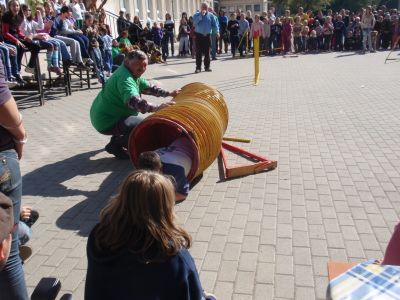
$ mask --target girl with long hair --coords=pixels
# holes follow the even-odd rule
[[[63,75],[59,64],[60,57],[59,56],[59,42],[53,39],[46,33],[38,33],[38,30],[44,30],[44,25],[43,18],[39,10],[36,13],[38,21],[33,20],[31,9],[26,4],[22,4],[21,9],[24,15],[24,19],[20,26],[20,31],[26,36],[28,36],[35,42],[39,45],[41,49],[46,49],[47,51],[46,56],[48,71],[54,72],[58,75]]]
[[[89,237],[87,246],[88,264],[85,292],[85,299],[89,300],[114,299],[142,299],[215,299],[215,296],[206,296],[201,286],[198,273],[193,260],[187,249],[191,246],[191,238],[187,232],[177,224],[174,210],[175,196],[173,183],[166,177],[156,172],[145,170],[138,170],[130,174],[122,184],[119,192],[105,207],[100,214],[100,221],[92,231]]]
[[[174,56],[174,47],[175,29],[175,25],[173,20],[172,19],[171,14],[167,13],[166,12],[165,17],[164,26],[165,34],[167,42],[167,48],[168,50],[168,45],[170,42],[171,46],[171,55]],[[169,51],[167,50],[167,58],[169,55]]]
[[[30,51],[31,53],[29,61],[25,71],[33,74],[35,73],[36,61],[38,54],[40,50],[40,46],[32,41],[32,38],[29,36],[25,36],[20,30],[20,26],[24,20],[24,16],[22,11],[20,8],[20,4],[18,0],[12,0],[7,3],[8,11],[3,15],[2,24],[2,29],[3,35],[5,42],[12,45],[16,47],[17,51],[17,55],[18,71],[19,72],[21,68],[22,57],[25,51]],[[12,74],[17,77],[17,80],[22,82],[22,77]]]

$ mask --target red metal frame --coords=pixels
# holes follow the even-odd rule
[[[230,178],[243,176],[258,173],[264,170],[271,170],[277,168],[277,161],[270,160],[262,156],[247,151],[243,149],[224,142],[222,142],[221,149],[221,154],[223,162],[225,178]],[[252,159],[259,160],[256,163],[244,164],[229,165],[227,159],[224,149],[236,153],[240,153]]]

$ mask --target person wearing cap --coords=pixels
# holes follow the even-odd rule
[[[15,101],[5,81],[4,68],[0,59],[0,192],[4,193],[12,201],[13,213],[13,224],[18,224],[21,206],[22,184],[22,179],[20,171],[19,160],[22,158],[24,145],[27,141],[27,135],[23,125],[22,115],[19,112]],[[19,246],[18,235],[15,230],[12,235],[12,240],[9,258],[0,274],[0,299],[28,299],[28,297],[22,265],[19,255]]]
[[[4,268],[10,253],[11,244],[12,238],[12,232],[14,227],[13,220],[13,208],[11,200],[6,196],[2,193],[0,193],[0,272]]]
[[[128,159],[129,157],[127,150],[130,132],[141,122],[143,118],[137,115],[158,111],[175,103],[171,101],[165,102],[159,105],[153,104],[143,99],[140,95],[145,94],[160,97],[173,97],[177,95],[180,90],[168,91],[151,84],[145,79],[142,76],[146,70],[148,63],[148,57],[143,51],[137,50],[126,54],[123,64],[118,68],[108,80],[92,104],[90,112],[90,116],[93,127],[102,134],[107,135],[111,135],[111,141],[106,145],[105,150],[109,153],[120,159]]]

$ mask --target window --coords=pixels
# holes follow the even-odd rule
[[[157,0],[157,8],[156,12],[157,16],[157,21],[161,21],[163,18],[164,17],[162,11],[162,2],[161,0]]]
[[[150,18],[151,20],[153,9],[152,0],[147,0],[147,16],[148,20]]]
[[[247,11],[251,11],[252,9],[252,5],[246,5],[245,8],[246,13]]]
[[[142,12],[141,0],[135,0],[135,10],[134,14],[135,16],[139,16],[140,19],[142,19],[141,11]]]
[[[129,9],[128,4],[128,0],[122,0],[118,1],[120,2],[120,9],[123,10],[128,11]]]
[[[254,11],[256,12],[260,12],[261,10],[261,5],[259,4],[255,4],[254,7]]]

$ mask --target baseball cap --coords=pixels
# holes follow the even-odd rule
[[[1,242],[12,232],[13,228],[13,205],[11,201],[7,196],[0,192],[0,242]]]

